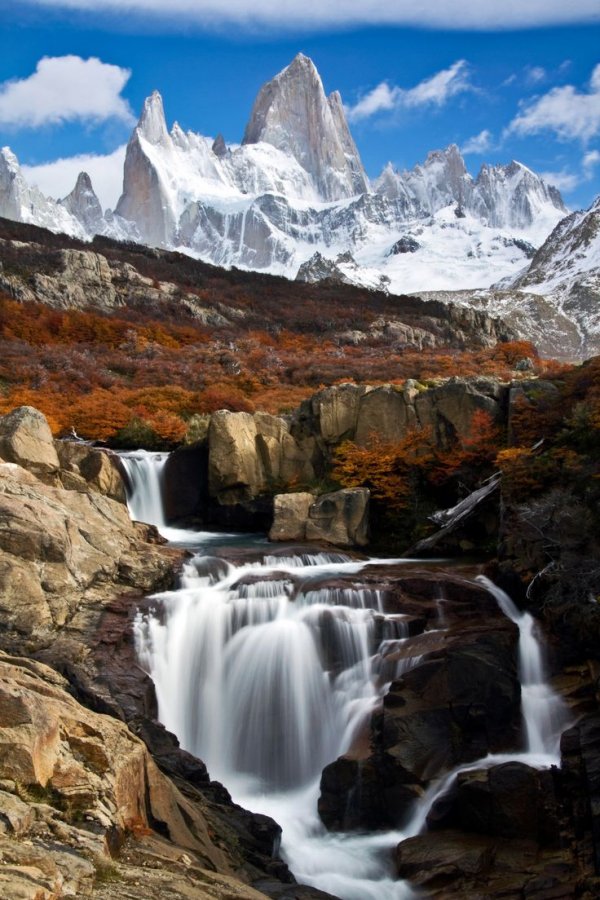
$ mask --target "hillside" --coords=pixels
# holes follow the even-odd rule
[[[119,437],[123,442],[174,443],[193,436],[191,417],[217,409],[285,411],[322,384],[352,380],[376,383],[474,373],[508,376],[517,362],[535,355],[530,345],[510,342],[514,335],[503,323],[477,311],[407,296],[396,297],[347,285],[292,283],[282,278],[214,267],[180,254],[97,237],[91,244],[28,225],[0,219],[0,326],[2,410],[26,403],[42,408],[58,434],[74,428],[85,438],[112,439],[133,421],[151,423],[152,439],[147,430]]]

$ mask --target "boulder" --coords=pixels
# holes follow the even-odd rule
[[[288,423],[284,419],[264,413],[253,414],[220,410],[212,415],[208,435],[209,452],[208,469],[208,484],[210,496],[217,499],[222,504],[229,505],[251,500],[269,490],[292,483],[311,480],[315,475],[310,461],[290,432]]]
[[[540,900],[563,900],[577,896],[575,868],[573,857],[569,849],[543,850],[533,841],[504,839],[449,830],[419,835],[401,842],[397,849],[397,868],[399,877],[407,879],[417,888],[419,897],[447,897],[484,898],[501,897],[505,900],[520,900],[524,897]]]
[[[504,838],[521,838],[535,841],[541,845],[558,845],[560,833],[553,772],[546,770],[538,770],[516,760],[488,768],[459,773],[447,793],[436,801],[427,817],[427,825],[430,830],[454,828],[464,831]]]
[[[13,463],[0,464],[0,614],[3,620],[5,641],[9,632],[43,641],[43,635],[63,627],[86,600],[101,603],[111,599],[117,586],[122,590],[152,591],[171,584],[171,566],[180,555],[177,551],[162,549],[147,542],[152,530],[147,526],[132,523],[124,505],[98,493],[66,490],[44,484],[31,473]]]
[[[423,660],[391,685],[390,691],[384,699],[384,717],[382,731],[382,748],[396,759],[418,779],[426,780],[457,766],[519,744],[520,716],[520,686],[516,669],[517,630],[509,621],[495,620],[493,628],[465,623],[463,632],[445,638],[438,648],[433,645]]]
[[[322,773],[318,806],[318,814],[328,830],[337,831],[394,829],[400,827],[407,819],[416,801],[422,794],[421,784],[389,754],[381,754],[364,760],[341,757],[326,767]]]
[[[274,514],[273,523],[269,533],[269,540],[274,541],[305,541],[309,510],[314,500],[314,496],[306,491],[297,493],[283,494],[276,495],[274,499]]]
[[[126,503],[126,493],[125,484],[117,465],[115,456],[107,452],[73,441],[56,441],[56,447],[61,469],[59,475],[60,483],[67,489],[84,491],[89,489],[100,493],[122,503]]]
[[[316,499],[309,509],[306,527],[306,540],[311,541],[322,541],[342,547],[365,546],[368,542],[368,514],[370,491],[365,488],[350,488],[322,495]]]
[[[60,465],[50,428],[42,412],[28,406],[22,406],[0,418],[0,455],[5,461],[15,463],[29,470],[46,482],[54,482]]]

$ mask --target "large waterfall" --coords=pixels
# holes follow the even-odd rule
[[[160,721],[178,736],[182,746],[205,761],[212,776],[225,783],[237,803],[272,816],[283,828],[282,853],[299,881],[318,887],[346,900],[397,900],[414,895],[407,884],[394,879],[391,851],[402,839],[420,832],[432,803],[447,789],[457,772],[517,758],[538,766],[556,762],[558,734],[565,721],[564,710],[545,680],[540,646],[530,619],[490,582],[484,583],[506,615],[518,625],[526,748],[511,755],[491,756],[448,773],[419,800],[409,824],[402,830],[365,835],[327,833],[316,812],[322,768],[347,751],[366,728],[390,681],[420,663],[422,647],[411,656],[406,624],[401,615],[386,615],[380,591],[357,586],[355,577],[365,566],[389,560],[356,561],[337,553],[265,555],[258,562],[234,564],[211,555],[203,534],[188,537],[198,545],[198,554],[185,565],[179,589],[153,597],[156,611],[138,615],[134,629],[140,661],[155,683]],[[160,480],[127,463],[133,489],[130,505],[133,515],[149,509],[155,521]],[[446,628],[443,594],[439,594],[437,628]],[[156,456],[154,463],[158,471],[164,461]],[[136,496],[154,491],[153,498]]]

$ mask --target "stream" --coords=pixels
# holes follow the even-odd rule
[[[421,655],[410,655],[410,638],[402,616],[385,614],[380,590],[356,587],[356,577],[367,566],[409,565],[412,560],[355,560],[340,552],[286,553],[285,547],[247,536],[215,534],[170,528],[165,522],[161,494],[161,471],[167,455],[139,452],[120,455],[131,482],[129,507],[132,518],[154,524],[168,540],[195,552],[182,569],[179,589],[153,596],[153,606],[135,619],[135,642],[140,662],[155,684],[160,721],[179,738],[181,746],[206,762],[211,777],[225,784],[237,804],[271,816],[283,829],[281,853],[298,881],[324,890],[343,900],[396,900],[416,896],[410,886],[395,877],[392,853],[399,842],[422,831],[430,807],[448,789],[458,772],[479,769],[515,759],[540,768],[559,763],[559,736],[569,722],[566,708],[547,682],[543,650],[531,615],[518,611],[511,598],[486,578],[477,579],[519,629],[519,674],[521,682],[524,746],[509,754],[495,754],[454,769],[432,783],[401,830],[361,834],[328,833],[316,812],[322,769],[347,751],[368,723],[392,681],[421,662]],[[211,553],[212,547],[253,542],[256,560],[233,563]],[[438,629],[445,628],[443,595],[440,590]]]

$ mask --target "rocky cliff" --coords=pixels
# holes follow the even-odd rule
[[[176,739],[152,721],[155,711],[152,686],[135,662],[131,624],[141,595],[172,586],[181,551],[165,548],[154,528],[130,521],[124,502],[123,482],[109,455],[84,445],[54,443],[43,415],[23,407],[0,419],[0,584],[1,602],[0,657],[0,892],[2,896],[49,900],[64,896],[125,898],[142,892],[148,897],[196,898],[285,896],[292,879],[285,865],[276,857],[280,830],[273,821],[235,807],[224,788],[211,782],[202,763],[179,750]],[[294,897],[320,897],[321,893],[295,886]]]

